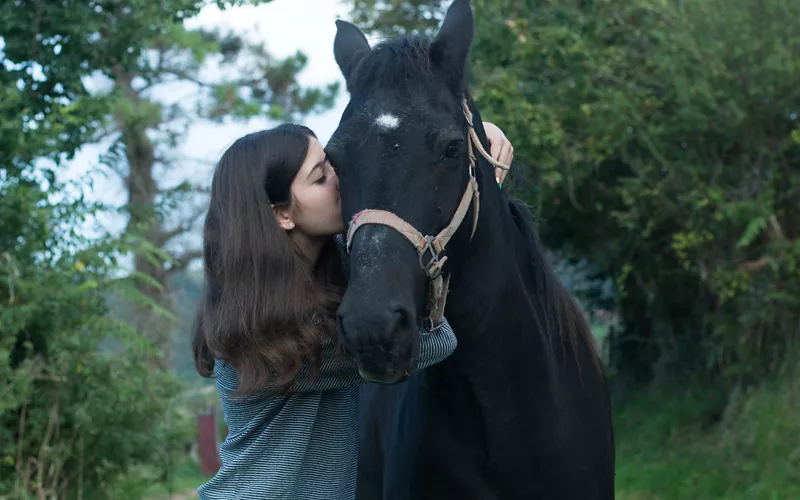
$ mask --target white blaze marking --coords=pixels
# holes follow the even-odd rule
[[[396,116],[388,113],[384,113],[375,120],[375,124],[379,127],[386,130],[392,130],[397,129],[400,123],[400,119]]]

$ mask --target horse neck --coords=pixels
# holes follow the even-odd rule
[[[465,360],[489,356],[504,357],[514,356],[508,348],[535,354],[542,374],[554,378],[554,365],[565,361],[563,355],[569,351],[587,365],[598,362],[592,348],[582,345],[590,333],[580,310],[546,260],[541,245],[530,240],[517,225],[507,197],[495,184],[482,183],[480,217],[474,238],[469,239],[469,227],[462,229],[451,250],[451,278],[445,316],[453,327],[459,342],[460,359]]]
[[[449,256],[451,277],[446,313],[447,320],[455,327],[462,326],[456,332],[465,331],[472,332],[481,329],[474,326],[495,324],[507,313],[502,302],[504,296],[528,296],[532,291],[533,283],[526,283],[530,264],[508,205],[507,198],[494,183],[482,182],[479,218],[477,230],[470,241],[469,234],[471,227],[472,213],[468,215]]]

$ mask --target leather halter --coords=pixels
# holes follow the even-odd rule
[[[346,247],[349,254],[353,237],[359,228],[368,224],[376,224],[390,227],[405,237],[415,248],[419,256],[419,263],[429,279],[427,308],[428,312],[427,322],[430,330],[442,325],[450,276],[442,277],[442,269],[448,257],[441,255],[450,240],[463,221],[471,204],[474,205],[471,239],[474,234],[478,224],[480,195],[475,173],[476,164],[473,145],[490,164],[507,171],[510,167],[496,161],[487,153],[475,131],[472,114],[465,97],[461,101],[468,128],[469,181],[460,202],[449,224],[435,236],[424,235],[400,217],[390,211],[366,209],[354,215],[348,228],[346,240]]]

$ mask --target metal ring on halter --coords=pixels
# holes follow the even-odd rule
[[[433,236],[425,236],[425,245],[419,252],[419,265],[426,273],[430,278],[430,268],[435,264],[439,262],[439,255],[434,249],[432,245],[434,238]],[[431,257],[426,263],[422,262],[426,255],[427,250],[430,252]]]

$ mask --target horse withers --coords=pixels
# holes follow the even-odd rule
[[[327,149],[339,177],[351,261],[349,285],[338,312],[342,342],[356,357],[362,377],[372,382],[363,388],[358,487],[358,499],[608,499],[614,497],[614,446],[609,397],[605,378],[586,319],[547,261],[526,205],[510,198],[496,185],[480,115],[466,88],[466,68],[474,31],[473,11],[468,0],[455,0],[434,40],[415,36],[393,39],[371,48],[364,34],[354,25],[338,20],[334,52],[351,98]],[[455,353],[442,362],[411,376],[418,351],[420,326],[437,327],[442,308],[459,341]]]

